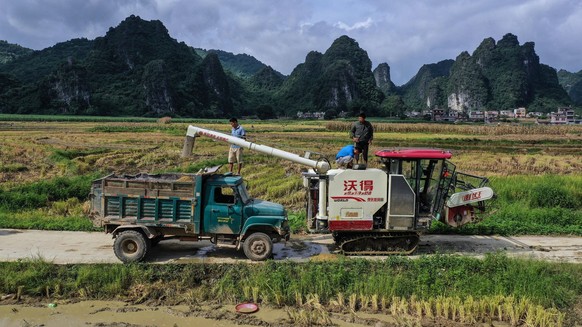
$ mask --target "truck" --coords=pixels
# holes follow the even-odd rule
[[[242,178],[231,174],[215,174],[219,167],[210,168],[196,174],[174,173],[156,174],[118,175],[112,174],[93,181],[90,195],[91,217],[95,226],[103,228],[106,233],[112,234],[114,241],[113,247],[115,255],[124,263],[142,261],[148,254],[152,246],[165,239],[178,239],[182,241],[193,241],[208,240],[217,245],[242,249],[248,258],[255,261],[264,260],[272,256],[273,243],[289,239],[290,231],[286,210],[279,204],[252,198],[248,193]]]
[[[324,156],[311,160],[311,152],[307,151],[303,156],[272,147],[255,143],[218,132],[189,125],[181,156],[190,156],[194,147],[196,137],[203,136],[294,162],[306,166],[308,170],[302,173],[303,182],[306,192],[306,216],[308,228],[314,233],[330,233],[340,251],[348,255],[375,255],[410,254],[416,250],[421,234],[428,229],[433,221],[440,221],[455,228],[477,220],[486,207],[486,201],[494,197],[494,191],[488,186],[488,178],[457,172],[454,164],[448,160],[452,157],[452,152],[439,149],[381,149],[375,153],[382,168],[370,168],[365,165],[355,165],[349,169],[332,169],[329,161]]]

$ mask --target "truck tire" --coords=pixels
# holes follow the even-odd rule
[[[272,253],[273,246],[271,238],[267,234],[259,232],[256,232],[247,237],[243,244],[243,249],[245,254],[250,260],[255,261],[262,261],[267,259],[271,257]]]
[[[124,263],[139,262],[146,256],[150,249],[152,243],[141,233],[134,230],[127,230],[119,233],[116,238],[113,246],[115,255]]]

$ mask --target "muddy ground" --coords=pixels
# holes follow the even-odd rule
[[[102,233],[0,229],[0,261],[13,261],[30,258],[41,258],[58,264],[75,263],[119,263],[112,250],[113,241],[110,235]],[[521,236],[517,237],[446,235],[423,235],[417,250],[411,257],[437,253],[446,254],[456,254],[479,257],[485,254],[500,251],[512,256],[537,258],[550,261],[582,263],[582,237]],[[185,263],[189,262],[228,263],[247,261],[243,253],[230,248],[219,248],[207,241],[197,242],[182,242],[175,240],[167,240],[154,247],[147,260],[158,263]],[[324,258],[329,259],[339,255],[330,235],[293,235],[290,242],[275,244],[273,259],[278,260],[287,260],[299,262]],[[386,258],[382,256],[361,256],[368,259],[375,260]]]
[[[50,307],[51,300],[28,299],[22,302],[6,300],[0,300],[0,326],[91,326],[114,327],[169,326],[299,326],[288,314],[288,310],[304,310],[303,317],[308,315],[308,309],[261,307],[257,313],[246,315],[235,313],[234,305],[170,306],[158,306],[138,305],[120,301],[92,301],[72,302],[64,300],[53,302],[56,306]],[[113,241],[110,235],[98,233],[0,229],[0,261],[15,261],[20,259],[39,258],[59,264],[72,263],[119,263],[112,250]],[[418,249],[412,258],[436,253],[455,254],[480,257],[487,253],[500,251],[512,256],[529,257],[552,261],[582,263],[582,237],[557,237],[535,236],[510,237],[492,236],[423,235]],[[208,242],[191,243],[170,240],[161,242],[148,257],[148,261],[156,263],[183,263],[194,262],[219,263],[248,262],[243,253],[229,248],[218,248]],[[295,235],[290,242],[275,244],[274,259],[301,262],[311,260],[330,260],[339,256],[330,235]],[[416,317],[393,317],[385,313],[351,312],[328,312],[328,325],[343,326],[469,326],[458,322],[428,319],[420,320]],[[493,321],[474,324],[470,326],[509,326]],[[381,256],[361,257],[376,260],[385,258]]]
[[[170,326],[174,327],[191,326],[277,326],[286,327],[306,325],[294,320],[293,315],[289,315],[288,311],[297,309],[265,307],[260,307],[258,312],[251,314],[243,314],[237,313],[233,305],[185,306],[156,306],[134,305],[118,301],[83,301],[75,303],[63,303],[49,306],[48,302],[24,305],[0,305],[0,326],[7,327],[39,326],[50,327],[82,326],[107,327],[125,327]],[[490,326],[504,327],[509,325],[504,323],[494,322],[480,322],[472,324],[467,324],[433,318],[429,319],[410,316],[394,317],[388,314],[360,312],[356,313],[344,312],[327,312],[327,322],[319,321],[317,325],[334,326],[372,326],[376,327],[389,326],[440,326],[445,327],[478,326]]]

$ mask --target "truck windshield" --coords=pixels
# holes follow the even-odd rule
[[[242,202],[246,204],[250,199],[250,197],[247,191],[246,184],[247,183],[242,183],[238,185],[238,191],[241,198]]]

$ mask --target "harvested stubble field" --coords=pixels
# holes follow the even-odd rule
[[[91,121],[0,121],[0,224],[5,227],[43,227],[38,222],[43,216],[50,217],[52,228],[59,228],[55,221],[70,216],[78,220],[73,226],[61,226],[65,229],[92,229],[82,215],[90,180],[112,172],[130,174],[142,172],[196,172],[202,168],[226,163],[227,144],[202,137],[197,140],[194,157],[186,159],[179,157],[188,123],[158,123],[154,121],[113,121],[102,119]],[[489,177],[498,197],[492,215],[483,224],[464,229],[464,232],[495,233],[582,234],[580,206],[582,202],[582,126],[532,126],[509,125],[493,126],[373,123],[377,130],[370,152],[386,148],[427,147],[447,149],[453,152],[453,161],[459,171]],[[300,154],[307,150],[332,160],[339,148],[349,143],[349,122],[289,121],[240,121],[247,131],[249,140]],[[301,165],[247,151],[242,172],[253,196],[281,203],[292,211],[300,212],[304,205],[304,192],[301,186]],[[195,125],[229,133],[229,126],[226,122],[196,121]],[[7,219],[5,212],[10,210],[16,218]],[[54,189],[71,189],[68,193],[50,191]],[[370,166],[379,168],[379,163],[371,159]],[[521,222],[518,216],[533,217]],[[45,196],[30,196],[36,192]],[[437,225],[440,231],[447,229]]]
[[[197,139],[194,157],[185,159],[180,156],[188,121],[161,123],[149,120],[87,119],[75,121],[61,121],[54,119],[39,121],[0,121],[0,227],[75,230],[93,230],[84,213],[91,180],[112,172],[130,174],[142,172],[195,172],[207,166],[225,164],[228,145],[205,138]],[[482,222],[455,231],[435,223],[432,232],[483,234],[545,234],[582,235],[582,126],[528,126],[512,125],[490,126],[373,123],[377,130],[370,152],[386,148],[426,147],[449,149],[453,154],[452,161],[460,171],[489,177],[497,198]],[[250,141],[301,154],[306,150],[332,160],[339,148],[349,143],[349,122],[293,121],[240,121],[247,131]],[[304,207],[304,192],[301,185],[301,166],[261,154],[246,151],[244,159],[243,175],[253,196],[280,203],[291,209],[293,230],[299,231],[303,228],[301,211]],[[386,299],[396,303],[392,296],[406,298],[401,306],[409,305],[407,311],[438,315],[438,296],[449,306],[462,307],[461,303],[474,300],[483,304],[496,295],[502,295],[497,300],[507,304],[514,291],[497,289],[493,285],[472,292],[436,293],[418,300],[419,292],[405,293],[387,290]],[[554,323],[562,322],[564,317],[552,310],[557,307],[562,312],[573,312],[581,300],[575,294],[565,303],[554,300],[537,300],[539,295],[549,291],[552,286],[541,284],[512,300],[517,311],[518,305],[531,306],[536,313],[521,316],[519,324],[543,326],[543,313]],[[327,307],[341,301],[346,306],[365,307],[383,306],[381,297],[372,300],[373,293],[349,293],[340,288],[331,290],[331,295],[314,294],[307,288],[299,290],[297,294],[287,294],[283,304],[296,305],[299,300],[313,304],[321,300]],[[567,280],[581,275],[579,266],[555,266],[547,263]],[[228,122],[197,121],[194,125],[229,133]],[[36,295],[55,286],[31,283],[29,294]],[[436,262],[428,260],[423,271],[430,277],[438,268]],[[214,282],[216,288],[230,282],[232,275]],[[298,320],[310,317],[308,313],[290,312]],[[277,295],[268,293],[268,301],[277,303]],[[516,320],[508,316],[502,319],[513,325]],[[513,277],[498,271],[500,279]],[[461,267],[454,265],[446,268],[452,272]],[[148,266],[137,266],[130,268],[142,271]],[[312,313],[318,305],[304,308]],[[379,167],[379,163],[371,160],[371,167]],[[11,264],[6,264],[5,271],[11,271]],[[539,323],[532,322],[539,312]],[[86,267],[88,271],[97,271],[96,267]],[[490,316],[495,315],[496,309],[490,309]],[[322,318],[315,313],[312,318],[316,320]],[[575,314],[565,319],[577,319]],[[252,287],[244,292],[254,293]],[[582,292],[577,285],[575,292]],[[18,289],[18,284],[9,287]]]

